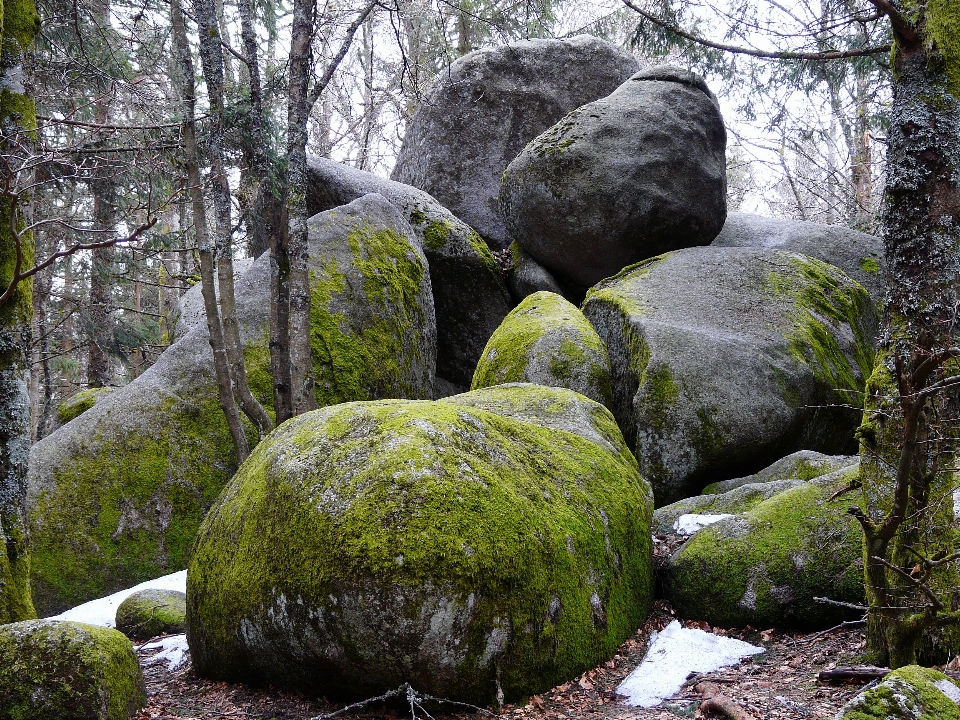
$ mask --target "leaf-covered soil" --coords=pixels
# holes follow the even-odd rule
[[[817,682],[818,672],[838,666],[855,665],[866,644],[861,630],[840,629],[829,632],[801,634],[769,629],[746,628],[735,630],[712,628],[701,622],[686,622],[682,624],[734,637],[765,647],[768,652],[707,676],[690,676],[681,692],[657,708],[643,709],[624,706],[615,691],[620,683],[643,659],[651,632],[663,629],[674,617],[671,607],[659,601],[644,626],[621,646],[613,659],[558,687],[534,697],[522,705],[508,705],[497,712],[505,720],[671,720],[675,718],[708,718],[699,709],[701,697],[693,688],[700,682],[709,679],[720,686],[721,691],[755,719],[832,718],[842,705],[862,689],[862,685],[828,685]],[[334,712],[342,707],[321,698],[309,698],[272,689],[208,681],[195,676],[189,666],[169,673],[165,664],[149,664],[149,656],[155,651],[141,651],[150,702],[138,717],[143,720],[250,718],[265,720],[305,720]],[[352,720],[408,720],[411,712],[402,706],[379,705],[337,716]],[[455,713],[446,720],[482,720],[480,713]],[[418,713],[419,720],[429,720],[428,716]],[[436,707],[427,708],[436,717]]]

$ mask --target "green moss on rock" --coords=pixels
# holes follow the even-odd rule
[[[956,701],[960,696],[960,687],[957,682],[939,671],[914,665],[910,665],[896,670],[886,676],[880,684],[861,693],[845,705],[836,716],[835,720],[960,720],[960,704]]]
[[[111,388],[89,388],[75,394],[59,405],[57,412],[57,416],[60,424],[65,424],[91,408],[97,401],[111,392]]]
[[[420,691],[483,704],[494,700],[498,685],[509,699],[544,690],[606,659],[646,616],[652,594],[649,520],[653,499],[608,410],[571,392],[526,386],[486,389],[513,407],[513,415],[502,414],[472,393],[439,402],[395,401],[344,404],[309,413],[285,423],[256,448],[203,524],[188,575],[188,634],[195,668],[209,677],[276,684],[317,692],[365,697],[410,680]],[[578,406],[599,439],[555,428],[544,396],[552,393],[558,408]],[[536,406],[528,422],[517,419],[528,394]]]
[[[139,663],[129,640],[116,630],[71,622],[43,621],[26,621],[0,627],[0,720],[122,720],[133,717],[147,699]]]
[[[609,362],[606,346],[586,319],[576,307],[557,294],[541,291],[527,296],[506,318],[489,340],[477,366],[471,387],[475,390],[505,383],[531,383],[573,390],[607,406],[612,404],[609,371]]]
[[[132,639],[145,640],[163,634],[173,634],[184,633],[186,629],[186,598],[185,593],[173,590],[147,589],[131,594],[118,606],[116,614],[116,629]]]
[[[782,627],[811,628],[831,625],[846,617],[838,608],[814,603],[813,596],[824,596],[853,603],[864,603],[861,530],[845,513],[854,499],[848,494],[829,500],[835,492],[849,485],[852,470],[842,470],[776,494],[742,513],[699,530],[670,560],[664,591],[681,616],[705,620],[721,627]]]

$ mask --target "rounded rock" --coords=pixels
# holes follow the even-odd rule
[[[173,590],[147,589],[131,594],[118,606],[116,614],[116,629],[132,639],[146,640],[162,634],[175,634],[184,633],[186,629],[186,595],[182,592]]]
[[[0,626],[0,717],[15,720],[124,720],[134,716],[147,699],[143,678],[137,657],[129,640],[116,630],[73,622],[42,620],[21,622]]]
[[[393,401],[345,404],[308,413],[288,421],[255,449],[204,521],[188,574],[188,637],[195,670],[212,678],[277,685],[336,696],[370,697],[408,681],[421,692],[482,705],[495,701],[499,687],[507,699],[542,691],[589,668],[610,655],[647,615],[652,592],[649,522],[653,499],[608,410],[576,393],[530,385],[501,386],[433,402]]]
[[[605,345],[579,309],[555,293],[537,292],[524,299],[507,317],[488,342],[474,375],[471,389],[475,390],[505,383],[530,383],[572,390],[609,407],[612,403],[609,360]]]
[[[639,71],[607,97],[578,108],[528,144],[504,171],[500,194],[500,209],[510,235],[561,282],[584,289],[630,265],[668,251],[710,243],[722,228],[726,215],[725,129],[717,101],[702,79],[684,70],[663,66]]]

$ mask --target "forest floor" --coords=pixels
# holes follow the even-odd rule
[[[686,622],[682,625],[737,638],[766,648],[766,652],[714,673],[690,676],[680,693],[656,708],[644,709],[625,706],[615,691],[619,684],[643,660],[651,633],[662,629],[674,619],[673,609],[659,600],[644,626],[620,646],[614,658],[575,679],[532,698],[522,705],[507,705],[498,712],[502,720],[671,720],[675,718],[708,718],[699,709],[701,696],[693,688],[705,679],[718,684],[722,693],[756,719],[833,718],[842,705],[862,689],[864,684],[830,685],[817,682],[818,672],[838,666],[855,665],[866,644],[862,631],[845,629],[806,634],[767,629],[730,630],[713,628],[702,622]],[[209,681],[195,676],[189,665],[171,673],[163,663],[149,664],[150,651],[140,650],[150,700],[138,719],[144,720],[248,718],[262,720],[306,720],[338,710],[342,705],[271,689]],[[338,716],[347,720],[409,720],[410,711],[378,705]],[[460,713],[446,716],[445,720],[486,720],[487,716],[476,713]]]

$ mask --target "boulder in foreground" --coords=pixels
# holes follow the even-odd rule
[[[233,479],[204,522],[188,574],[188,635],[194,667],[202,675],[224,680],[274,684],[315,693],[364,698],[408,682],[421,691],[445,698],[484,704],[542,691],[591,667],[612,654],[646,616],[652,596],[649,522],[653,499],[608,410],[570,391],[512,384],[433,402],[389,401],[344,404],[315,411],[288,421],[262,442]]]
[[[44,620],[21,622],[0,626],[0,719],[13,720],[125,720],[134,716],[147,699],[143,678],[137,657],[129,640],[116,630],[78,623]]]
[[[879,684],[862,692],[845,705],[833,720],[960,720],[960,688],[957,681],[934,669],[912,665],[900,668],[887,675]]]

